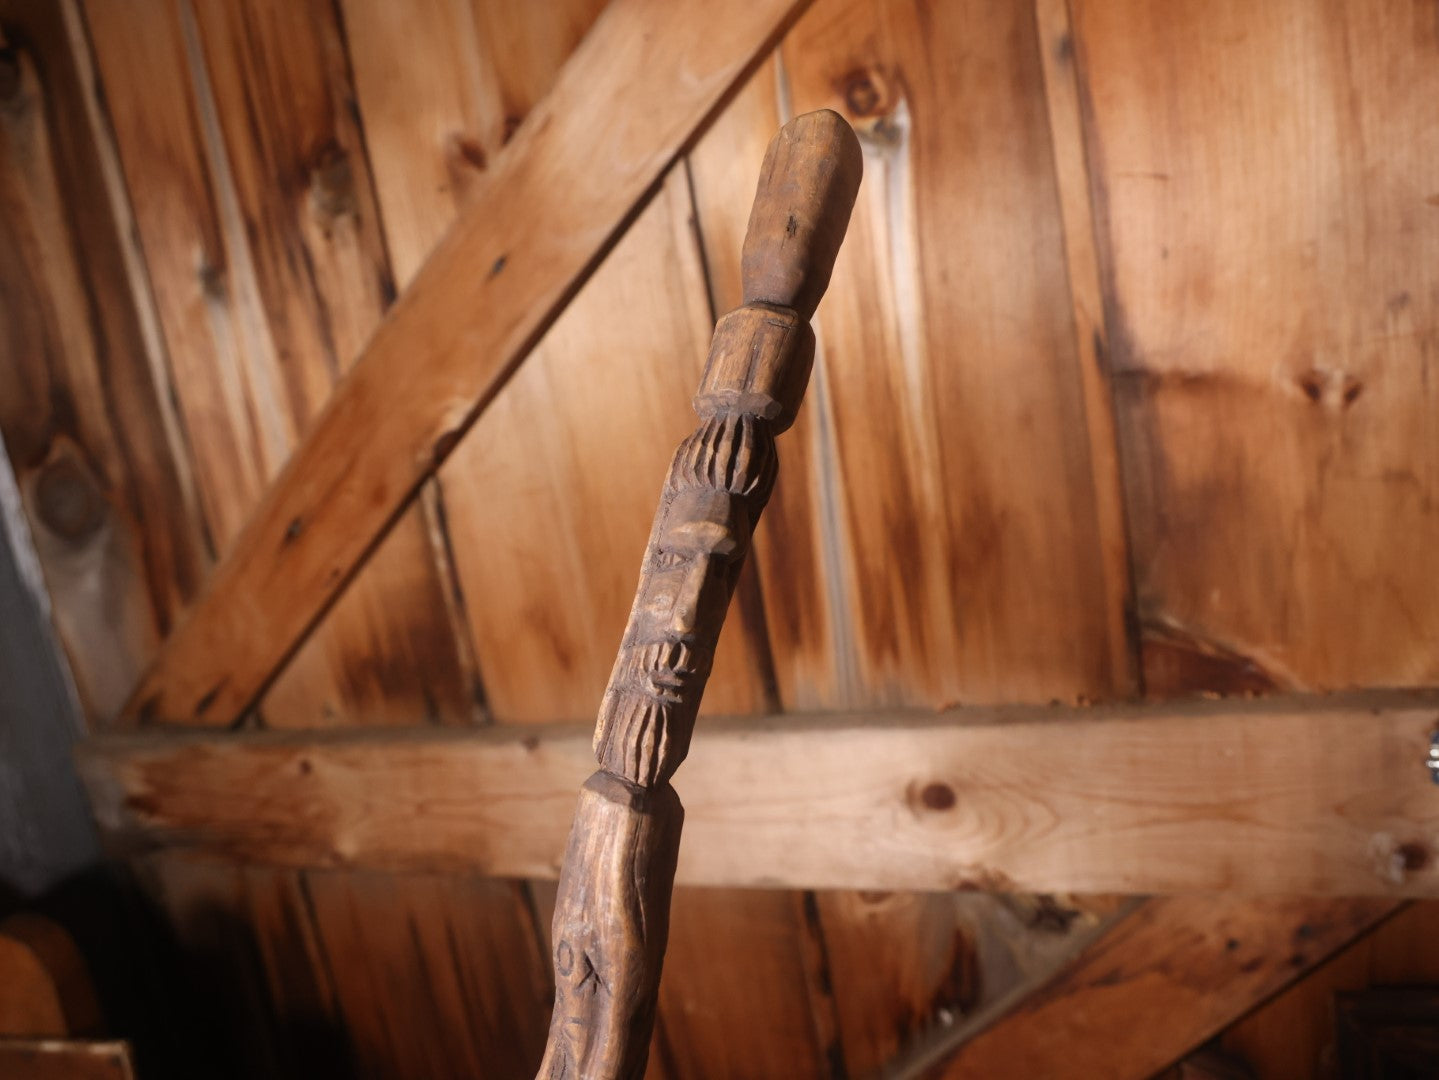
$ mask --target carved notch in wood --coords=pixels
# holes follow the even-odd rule
[[[694,406],[701,423],[677,449],[663,486],[627,628],[598,716],[594,747],[600,768],[583,787],[562,869],[553,926],[556,999],[540,1080],[633,1080],[644,1073],[666,938],[683,809],[669,781],[686,755],[721,628],[755,526],[773,488],[778,469],[774,438],[793,423],[807,384],[816,345],[809,321],[823,295],[849,219],[862,173],[860,145],[844,119],[825,109],[796,118],[782,128],[767,150],[742,255],[744,305],[719,320]]]

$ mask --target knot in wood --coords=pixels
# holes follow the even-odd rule
[[[838,80],[838,88],[843,97],[848,112],[852,120],[861,120],[884,115],[893,108],[894,98],[889,82],[878,68],[860,68],[849,72]]]
[[[62,456],[51,461],[41,470],[35,482],[34,494],[38,518],[51,533],[73,543],[81,543],[100,530],[106,516],[108,506],[96,480],[81,462],[70,456]]]
[[[331,219],[354,213],[357,205],[354,176],[348,153],[335,139],[326,139],[311,151],[309,173],[311,201],[316,213],[322,218]]]

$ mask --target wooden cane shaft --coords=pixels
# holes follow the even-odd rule
[[[556,1004],[539,1080],[638,1080],[644,1072],[667,931],[669,908],[683,809],[668,782],[687,752],[722,623],[756,524],[778,474],[774,437],[793,423],[808,380],[816,346],[809,320],[826,286],[856,196],[862,165],[856,136],[837,114],[825,110],[794,119],[779,132],[767,152],[744,246],[742,270],[745,304],[719,320],[694,405],[700,423],[675,453],[664,483],[627,628],[597,719],[594,748],[601,769],[585,783],[562,869],[553,928]]]
[[[669,909],[683,814],[678,797],[669,785],[646,791],[599,770],[583,786],[559,883],[552,933],[555,979],[555,1001],[545,1056],[538,1075],[545,1080],[569,1080],[576,1077],[642,1077],[667,934]]]

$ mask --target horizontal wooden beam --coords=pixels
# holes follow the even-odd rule
[[[530,114],[456,224],[399,299],[212,577],[204,595],[166,643],[124,709],[122,721],[230,726],[252,704],[428,476],[436,469],[583,283],[699,128],[802,10],[808,0],[752,0],[741,5],[702,0],[614,0],[566,65],[552,91]]]
[[[685,883],[916,890],[982,887],[1031,891],[1439,896],[1439,789],[1429,780],[1424,758],[1439,715],[1439,695],[1390,694],[1100,709],[964,709],[941,713],[701,721],[689,768],[676,784],[688,812],[678,878]],[[476,870],[499,876],[553,877],[558,869],[578,783],[595,768],[588,729],[503,727],[460,733],[445,730],[223,735],[114,735],[91,741],[81,749],[81,767],[103,829],[114,839],[275,865]]]

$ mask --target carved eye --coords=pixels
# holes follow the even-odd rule
[[[661,550],[656,553],[653,559],[653,564],[656,569],[663,570],[671,569],[681,565],[687,561],[687,557],[677,552]]]

